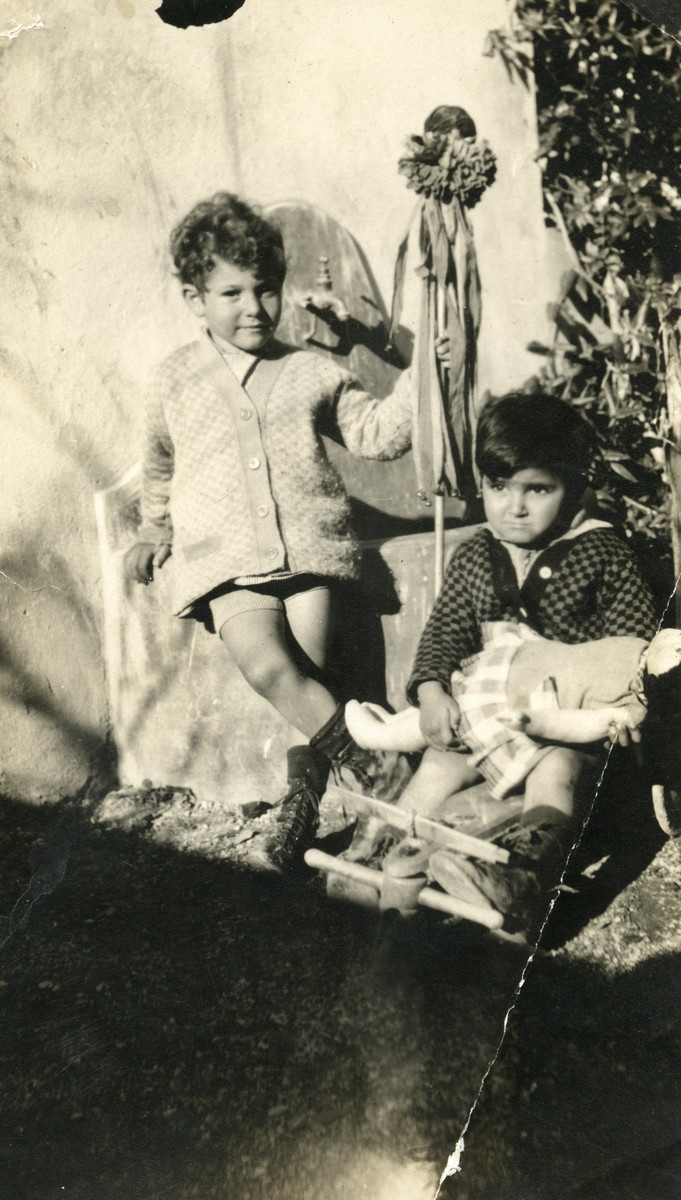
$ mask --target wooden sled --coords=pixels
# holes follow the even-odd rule
[[[447,849],[492,863],[507,864],[510,854],[492,840],[518,819],[522,806],[521,796],[500,802],[493,800],[484,784],[478,784],[449,798],[436,813],[429,816],[411,813],[392,804],[335,786],[329,787],[326,796],[342,804],[347,812],[360,816],[379,817],[389,826],[404,830],[404,837],[388,851],[379,868],[331,855],[313,847],[305,856],[306,865],[327,875],[327,893],[330,898],[381,911],[395,910],[408,917],[423,908],[481,925],[491,931],[504,933],[506,924],[503,914],[484,904],[477,906],[429,886],[426,872],[430,854],[437,849]]]

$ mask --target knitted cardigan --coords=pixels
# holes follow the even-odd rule
[[[455,552],[448,568],[443,586],[421,638],[407,691],[410,702],[416,703],[419,683],[437,679],[449,693],[451,674],[460,668],[464,659],[482,650],[482,623],[492,621],[524,621],[549,640],[577,643],[608,637],[628,635],[650,640],[655,634],[658,624],[651,595],[632,554],[612,528],[597,528],[552,544],[535,559],[520,589],[508,550],[485,527]]]
[[[411,399],[408,372],[403,373],[391,395],[380,401],[368,395],[348,373],[321,356],[272,342],[242,387],[208,336],[171,354],[156,371],[147,404],[143,480],[141,540],[172,544],[171,573],[174,612],[183,614],[196,601],[236,578],[285,570],[346,579],[358,578],[361,552],[352,530],[349,501],[342,480],[329,459],[321,435],[327,435],[361,458],[392,459],[402,455],[411,444]]]

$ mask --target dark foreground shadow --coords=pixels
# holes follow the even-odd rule
[[[443,1200],[519,1200],[676,1200],[681,1193],[680,1112],[681,1098],[681,1022],[677,1011],[681,979],[681,955],[674,953],[651,959],[629,971],[599,969],[586,963],[545,958],[534,963],[510,1020],[508,1036],[500,1054],[490,1086],[483,1093],[468,1131],[462,1174],[446,1182],[441,1193]]]
[[[141,833],[123,833],[91,824],[84,802],[39,809],[4,803],[0,830],[4,935],[0,982],[0,1193],[4,1200],[162,1200],[211,1200],[432,1199],[440,1171],[466,1122],[490,1060],[494,1058],[526,959],[523,950],[485,938],[471,927],[436,924],[428,913],[408,921],[331,905],[317,876],[297,884],[154,845]],[[474,1200],[548,1200],[593,1196],[625,1164],[661,1151],[673,1167],[681,1096],[681,958],[662,954],[625,973],[615,963],[591,965],[566,953],[536,956],[509,1021],[507,1036],[473,1113],[461,1173],[444,1185],[442,1196]],[[626,1190],[623,1197],[665,1200],[679,1192]]]
[[[361,1196],[429,1196],[454,1144],[502,1031],[503,1018],[524,960],[523,952],[427,921],[396,922],[329,904],[317,877],[298,885],[153,845],[138,833],[123,833],[91,824],[82,804],[36,809],[5,802],[2,830],[4,945],[1,962],[0,1192],[5,1200],[131,1200],[179,1197],[292,1200]],[[404,1184],[417,1164],[431,1182],[430,1192]]]
[[[651,797],[651,782],[635,766],[628,752],[612,754],[581,842],[571,858],[566,881],[575,891],[561,893],[555,906],[542,943],[545,950],[558,948],[575,937],[585,926],[603,913],[615,898],[648,867],[667,840],[655,818]]]

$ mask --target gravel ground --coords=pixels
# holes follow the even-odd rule
[[[35,808],[4,801],[2,807],[4,950],[0,965],[0,1051],[4,1083],[0,1097],[0,1195],[3,1200],[189,1200],[360,1200],[429,1200],[472,1107],[460,1172],[441,1186],[445,1200],[598,1200],[612,1196],[662,1200],[681,1196],[681,1019],[677,999],[681,982],[680,845],[664,839],[644,809],[623,803],[596,816],[571,871],[580,893],[561,895],[516,998],[528,952],[425,912],[408,922],[329,903],[319,876],[290,881],[254,873],[246,860],[254,837],[270,820],[207,806],[187,792],[151,787]],[[328,848],[339,848],[341,814],[329,809],[322,832]]]

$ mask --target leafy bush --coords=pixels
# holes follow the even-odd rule
[[[596,481],[601,504],[613,519],[623,521],[640,536],[668,536],[670,504],[664,453],[671,445],[666,397],[663,325],[677,321],[676,296],[681,265],[681,46],[618,0],[518,0],[512,7],[508,30],[490,32],[487,53],[499,55],[512,77],[528,87],[533,74],[536,87],[539,143],[547,219],[567,238],[574,267],[556,311],[556,337],[552,347],[531,347],[545,357],[534,385],[561,395],[582,409],[596,430],[599,447]]]

